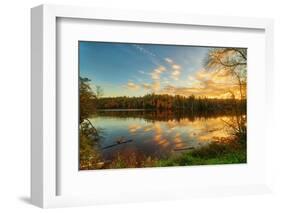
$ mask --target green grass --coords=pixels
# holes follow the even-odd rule
[[[237,142],[223,143],[222,144],[214,142],[204,147],[197,149],[193,151],[184,153],[165,159],[158,161],[156,166],[162,167],[173,166],[182,166],[201,165],[205,165],[228,164],[234,164],[245,163],[247,162],[246,155],[246,147]]]
[[[246,147],[243,143],[233,140],[226,139],[228,140],[223,140],[214,142],[195,150],[182,153],[178,155],[166,158],[167,159],[154,159],[150,157],[141,160],[137,159],[135,155],[126,156],[122,156],[118,155],[117,159],[116,159],[106,168],[133,168],[156,167],[184,166],[205,165],[232,164],[238,164],[247,162],[246,155]]]

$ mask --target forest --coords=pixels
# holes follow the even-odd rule
[[[240,109],[242,109],[245,113],[246,107],[246,100],[224,99],[209,98],[205,97],[201,98],[201,97],[196,98],[192,95],[188,97],[177,95],[176,96],[166,95],[148,94],[142,97],[111,97],[101,98],[97,101],[93,103],[93,107],[96,107],[96,109],[146,109],[169,110],[184,110],[192,113],[203,112],[209,113],[211,112],[222,111],[226,112],[231,111],[234,105],[238,104]]]

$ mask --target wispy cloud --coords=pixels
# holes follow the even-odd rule
[[[151,74],[151,78],[154,80],[159,80],[161,75],[165,70],[166,72],[166,68],[163,66],[157,66],[159,67],[155,68]]]
[[[158,58],[157,60],[157,55],[143,46],[143,45],[136,44],[132,44],[133,47],[141,53],[147,56],[149,59],[153,64],[158,66],[159,65],[160,65]]]
[[[156,55],[142,46],[143,45],[133,44],[133,46],[141,52],[145,54],[150,55],[150,56],[155,57]]]
[[[175,80],[178,80],[181,73],[180,70],[173,70],[171,74],[171,78]]]
[[[167,58],[164,59],[167,63],[172,64],[173,62],[173,60],[172,59],[167,57]]]
[[[169,58],[165,58],[164,60],[170,65],[171,71],[170,78],[174,80],[179,80],[179,78],[181,74],[182,68],[179,64],[175,63],[173,59]]]
[[[173,64],[172,67],[173,70],[180,70],[181,68],[181,66],[177,64]]]
[[[229,98],[231,94],[230,91],[236,95],[238,94],[238,86],[232,76],[227,70],[223,70],[207,71],[204,68],[187,77],[186,86],[179,87],[172,85],[168,85],[163,88],[160,92],[162,94],[181,95],[188,96],[192,95],[204,97],[204,96],[208,97]]]
[[[142,86],[143,88],[150,91],[151,92],[157,92],[159,91],[161,86],[159,81],[155,81],[151,83],[143,83]]]
[[[194,95],[198,97],[204,97],[229,98],[231,94],[238,94],[239,90],[238,86],[235,82],[235,80],[228,70],[214,70],[208,71],[203,68],[201,68],[191,74],[183,68],[182,64],[178,64],[176,60],[172,58],[168,57],[166,58],[162,58],[162,64],[160,63],[155,64],[155,68],[150,71],[139,70],[135,71],[140,75],[135,76],[134,80],[129,80],[123,87],[132,91],[147,92],[152,92],[158,94],[181,95],[186,96]],[[146,55],[152,60],[156,59],[156,55],[146,49],[140,45],[132,45],[142,53]]]
[[[124,87],[131,90],[137,90],[141,87],[139,85],[132,82],[128,82],[125,86],[124,84]]]

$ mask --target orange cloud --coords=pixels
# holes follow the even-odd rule
[[[159,91],[161,86],[159,81],[155,81],[151,83],[143,83],[142,85],[144,89],[149,90],[152,92],[156,92]]]
[[[160,75],[165,71],[166,71],[166,68],[164,66],[160,66],[156,68],[156,70],[155,68],[151,74],[151,78],[154,80],[159,80],[160,79]]]
[[[173,80],[178,80],[181,73],[179,70],[173,70],[171,74],[171,78],[175,79]]]
[[[125,87],[132,90],[137,90],[141,87],[139,85],[132,82],[129,82],[125,85],[123,86]]]
[[[177,70],[181,69],[181,66],[177,64],[173,64],[172,67],[173,70]]]
[[[204,97],[219,98],[230,98],[233,93],[235,97],[239,97],[239,87],[236,82],[236,79],[232,76],[228,70],[223,70],[207,71],[204,69],[198,71],[192,75],[188,76],[186,83],[186,86],[178,87],[172,85],[168,85],[163,89],[159,92],[162,94],[179,95],[188,96],[192,95]],[[179,73],[175,69],[172,73],[174,79],[178,78]]]

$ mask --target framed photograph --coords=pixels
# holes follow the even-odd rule
[[[247,127],[246,123],[247,119],[246,105],[247,99],[247,48],[235,47],[212,47],[158,44],[146,44],[80,41],[78,45],[79,57],[79,164],[79,170],[155,167],[180,166],[226,164],[247,163]],[[118,76],[115,75],[118,70]]]
[[[130,11],[62,6],[42,5],[31,10],[32,72],[32,130],[31,195],[32,203],[41,207],[52,207],[124,202],[138,202],[148,200],[162,200],[204,196],[238,195],[270,192],[271,176],[269,159],[271,122],[269,114],[272,107],[271,95],[273,72],[273,44],[272,38],[273,24],[271,19],[204,16],[198,16],[183,14],[166,14],[141,11]]]

